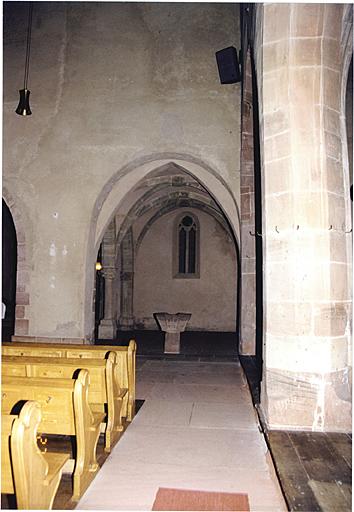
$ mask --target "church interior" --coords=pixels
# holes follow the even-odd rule
[[[352,373],[353,7],[351,3],[281,3],[86,1],[3,1],[2,328],[2,509],[148,510],[351,511]]]

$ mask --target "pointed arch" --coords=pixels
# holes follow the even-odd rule
[[[190,155],[175,153],[156,153],[139,158],[127,164],[113,174],[103,187],[95,202],[92,213],[86,253],[84,321],[85,337],[92,337],[92,296],[94,272],[94,257],[107,227],[126,196],[140,181],[154,171],[167,165],[175,165],[198,181],[208,192],[216,202],[225,216],[230,226],[238,251],[240,236],[240,218],[238,205],[230,188],[225,180],[218,171],[214,169],[208,164],[200,159]],[[122,219],[128,212],[122,211]],[[117,232],[121,227],[117,225]]]

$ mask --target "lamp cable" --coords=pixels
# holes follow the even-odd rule
[[[32,0],[29,4],[28,26],[27,31],[27,36],[26,57],[25,63],[24,82],[24,89],[28,89],[27,88],[29,69],[29,62],[30,56],[31,40],[32,20],[33,8],[33,4]]]

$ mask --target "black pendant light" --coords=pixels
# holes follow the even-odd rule
[[[32,113],[30,109],[29,100],[30,91],[27,88],[28,77],[31,40],[32,17],[33,7],[33,2],[29,2],[28,26],[27,33],[26,60],[25,58],[24,86],[24,89],[19,90],[20,96],[20,100],[16,112],[18,115],[25,116],[31,115]]]

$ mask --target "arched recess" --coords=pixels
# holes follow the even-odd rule
[[[14,333],[16,300],[16,284],[17,262],[17,242],[16,231],[11,213],[4,199],[2,202],[2,302],[5,307],[5,314],[2,315],[2,341],[10,341],[11,337]]]
[[[6,187],[3,187],[2,196],[12,218],[16,235],[17,249],[17,259],[15,305],[14,315],[15,319],[14,326],[14,335],[27,335],[29,330],[28,309],[30,298],[28,289],[29,279],[29,274],[27,260],[26,234],[24,229],[21,211],[16,201]]]
[[[342,53],[341,94],[341,127],[342,153],[344,177],[344,183],[346,198],[348,199],[346,202],[346,213],[347,221],[350,217],[351,205],[349,199],[349,189],[350,185],[349,180],[349,163],[347,130],[346,119],[346,108],[347,88],[349,76],[349,70],[353,71],[352,65],[353,59],[353,28],[352,24],[353,20],[353,8],[350,4],[344,7],[342,26],[341,43]]]
[[[120,271],[120,294],[120,303],[116,313],[118,330],[133,330],[135,325],[134,302],[134,261],[138,256],[139,248],[145,236],[155,223],[166,214],[176,211],[185,211],[182,215],[186,214],[185,208],[192,209],[198,217],[198,212],[203,212],[212,217],[228,235],[233,240],[231,229],[222,213],[213,200],[205,191],[196,193],[198,183],[194,181],[190,188],[181,186],[183,179],[181,175],[178,176],[179,185],[175,189],[161,185],[161,181],[170,180],[171,176],[165,174],[154,178],[149,177],[144,181],[145,187],[139,182],[139,191],[147,188],[149,192],[142,194],[129,210],[128,214],[120,225],[120,230],[116,236],[116,253],[115,260]],[[133,242],[132,229],[137,221],[144,216],[145,222],[139,227]],[[170,262],[176,267],[175,250],[171,247],[174,257]],[[234,286],[237,291],[238,279],[234,279]],[[120,211],[118,211],[116,217],[120,217]],[[105,242],[107,231],[103,238]]]
[[[349,181],[349,166],[348,143],[346,117],[346,108],[347,88],[350,69],[353,73],[353,28],[352,24],[353,20],[353,8],[350,4],[344,7],[342,26],[341,47],[343,52],[342,57],[341,90],[341,126],[342,154],[344,177],[344,184],[346,200],[346,220],[349,221],[351,214],[351,205],[349,199],[349,189],[350,185]]]
[[[196,179],[208,192],[219,206],[230,226],[236,245],[236,251],[238,255],[240,235],[240,219],[238,206],[230,188],[220,174],[210,166],[201,160],[190,155],[171,153],[164,153],[151,155],[134,160],[116,172],[105,184],[95,203],[92,214],[86,256],[85,297],[84,320],[85,337],[92,338],[92,314],[91,309],[94,272],[94,259],[106,229],[119,208],[121,222],[128,213],[120,208],[125,197],[140,181],[154,171],[169,165],[174,165],[180,167],[182,171]],[[116,226],[119,232],[120,226]]]
[[[353,279],[352,270],[353,248],[352,236],[353,232],[352,206],[352,202],[350,198],[350,189],[352,178],[350,171],[349,151],[353,149],[348,147],[348,126],[346,117],[347,113],[346,109],[347,89],[349,77],[349,73],[353,73],[353,6],[349,4],[343,7],[343,12],[341,36],[341,49],[342,53],[341,58],[342,63],[341,70],[341,87],[340,106],[341,110],[340,117],[340,128],[342,148],[342,161],[343,177],[344,199],[344,230],[347,234],[346,241],[347,281],[348,287],[352,287]],[[348,337],[348,366],[352,367],[352,336]],[[352,323],[352,318],[353,312],[351,303],[348,313],[348,330],[350,330]],[[352,297],[352,288],[351,288],[348,294]],[[353,125],[351,124],[350,128],[353,134]],[[353,85],[353,76],[351,76],[351,82]],[[351,230],[351,236],[348,234]]]
[[[235,245],[229,229],[225,230],[221,224],[208,210],[185,204],[181,207],[165,210],[163,215],[156,216],[150,225],[151,216],[147,215],[135,228],[136,239],[137,241],[148,222],[150,226],[142,240],[136,256],[134,287],[134,313],[136,329],[145,331],[157,329],[152,314],[157,311],[173,312],[178,311],[187,312],[192,314],[187,331],[217,332],[234,333],[229,339],[236,351],[237,345],[236,322],[237,260]],[[183,250],[185,267],[181,266],[179,246],[179,226],[187,216],[194,222],[184,225],[189,226],[195,224],[196,229],[195,248],[195,267],[190,266],[188,242]]]

